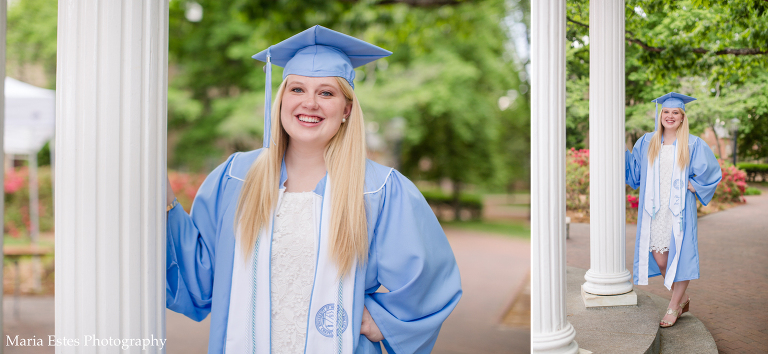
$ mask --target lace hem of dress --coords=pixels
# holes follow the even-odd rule
[[[651,251],[655,251],[658,253],[664,253],[669,251],[669,247],[658,247],[654,245],[651,246]]]

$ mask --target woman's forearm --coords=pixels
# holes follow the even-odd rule
[[[167,180],[167,200],[166,204],[169,205],[172,203],[175,198],[175,195],[171,187],[171,185],[168,177]]]

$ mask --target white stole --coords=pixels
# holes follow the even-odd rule
[[[648,285],[648,270],[649,266],[651,221],[661,209],[660,200],[660,160],[661,150],[660,150],[653,164],[648,159],[646,182],[644,192],[644,214],[642,218],[641,233],[639,243],[638,285]],[[678,155],[678,149],[675,142],[673,163],[674,170],[671,176],[671,185],[669,203],[670,212],[676,217],[672,227],[675,246],[675,255],[669,264],[664,284],[670,290],[674,280],[679,259],[683,235],[683,212],[685,208],[685,193],[688,181],[685,169],[681,169],[677,163]]]
[[[353,339],[352,310],[354,298],[354,275],[358,263],[353,263],[351,270],[339,281],[336,264],[329,256],[329,228],[331,208],[331,178],[327,176],[321,205],[315,205],[315,221],[319,221],[319,237],[314,280],[307,321],[305,353],[326,353],[353,354]],[[284,189],[280,189],[278,203],[268,227],[262,229],[254,250],[247,261],[244,260],[240,242],[239,229],[236,238],[225,353],[246,353],[267,354],[271,353],[271,302],[270,275],[271,249],[274,219],[274,215],[282,200]]]

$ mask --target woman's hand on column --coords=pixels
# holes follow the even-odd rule
[[[170,205],[173,201],[175,199],[175,195],[171,187],[171,185],[168,177],[167,180],[167,201],[166,205]]]
[[[695,194],[696,193],[695,189],[692,185],[690,181],[688,181],[688,190]]]
[[[379,342],[384,339],[383,335],[374,321],[372,317],[366,307],[364,307],[364,311],[362,317],[361,334],[365,335],[367,339],[374,343]]]

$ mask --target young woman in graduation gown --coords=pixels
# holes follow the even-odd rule
[[[625,173],[627,184],[635,189],[640,187],[639,212],[634,257],[634,284],[647,285],[649,277],[663,275],[665,288],[672,290],[672,296],[666,313],[659,325],[663,327],[672,326],[680,316],[689,309],[690,299],[685,292],[691,280],[699,278],[699,256],[697,242],[697,198],[704,206],[709,203],[721,178],[720,166],[712,151],[702,139],[689,134],[688,118],[685,112],[685,104],[696,99],[673,92],[656,99],[654,103],[662,105],[661,113],[657,115],[655,132],[645,134],[638,140],[631,151],[625,151],[626,166]]]
[[[209,353],[381,353],[380,341],[390,353],[430,353],[442,324],[461,297],[459,271],[448,242],[433,212],[414,184],[397,171],[366,159],[363,114],[353,90],[354,68],[392,53],[330,29],[315,26],[259,53],[253,58],[266,62],[267,84],[264,149],[234,154],[210,174],[200,188],[189,215],[170,197],[167,230],[167,307],[198,321],[211,314]],[[271,63],[286,68],[271,110]],[[382,286],[389,291],[376,292]]]

